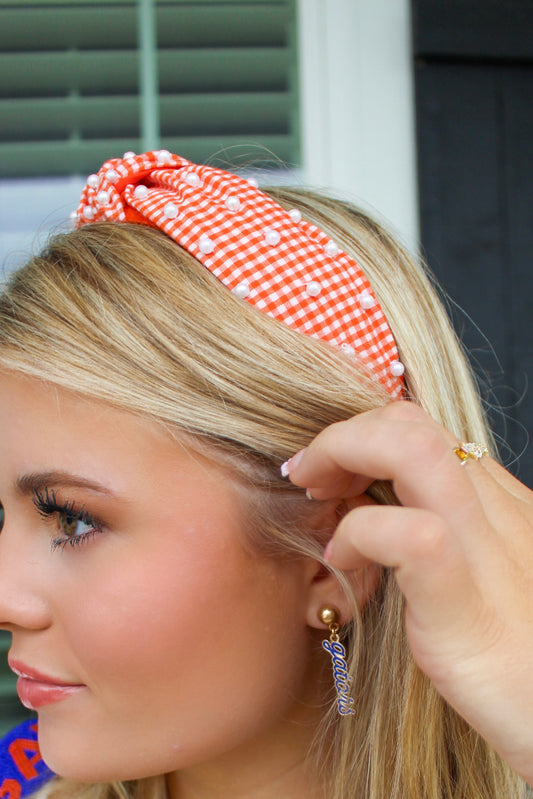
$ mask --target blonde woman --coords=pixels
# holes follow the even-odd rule
[[[52,799],[127,799],[519,799],[533,780],[532,600],[533,504],[531,493],[498,466],[468,366],[426,274],[379,225],[348,205],[301,190],[277,189],[265,193],[241,178],[160,151],[109,161],[89,179],[77,212],[77,229],[59,237],[11,279],[0,302],[0,497],[5,515],[0,540],[0,625],[14,636],[9,658],[23,703],[39,712],[39,752],[33,722],[4,741],[0,795],[16,798],[36,791]]]

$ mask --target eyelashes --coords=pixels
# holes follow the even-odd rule
[[[89,513],[83,506],[78,507],[74,501],[68,501],[62,502],[57,499],[56,491],[47,487],[43,489],[37,489],[33,492],[32,501],[40,515],[47,521],[54,521],[59,535],[51,538],[51,550],[64,549],[67,545],[74,548],[86,543],[103,530],[103,524]]]

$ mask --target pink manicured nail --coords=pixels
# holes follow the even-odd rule
[[[333,539],[330,539],[328,543],[325,548],[323,555],[324,560],[328,561],[329,562],[331,558],[333,550]]]
[[[282,477],[288,477],[291,471],[297,467],[305,451],[305,448],[298,452],[288,460],[281,465],[280,470]]]

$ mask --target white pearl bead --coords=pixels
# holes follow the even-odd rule
[[[204,254],[209,254],[214,251],[215,246],[213,241],[205,234],[200,237],[199,246],[200,251]]]
[[[95,189],[99,184],[99,179],[98,175],[94,174],[92,174],[88,176],[87,181],[87,185],[92,188]]]
[[[327,256],[334,257],[339,253],[339,249],[337,245],[332,241],[330,241],[325,245],[324,250]]]
[[[78,216],[77,211],[72,211],[69,215],[69,219],[74,222],[78,219]]]
[[[90,220],[94,218],[95,214],[94,210],[91,207],[87,206],[83,209],[83,217],[88,220]]]
[[[109,193],[107,191],[103,190],[97,193],[96,200],[100,205],[106,205],[109,203],[110,197]]]
[[[288,212],[291,219],[294,223],[298,223],[301,221],[302,217],[301,212],[297,209],[292,209]]]
[[[169,151],[164,149],[163,149],[156,152],[156,156],[158,164],[163,164],[167,163],[171,159],[171,155]]]
[[[141,200],[146,198],[148,194],[148,187],[144,185],[137,185],[134,190],[134,197]]]
[[[375,300],[371,294],[366,290],[365,290],[358,295],[358,300],[360,305],[363,309],[368,310],[375,306]]]
[[[248,182],[252,187],[257,188],[258,188],[258,181],[254,178],[253,177],[248,179]]]
[[[229,211],[234,212],[238,211],[240,206],[240,201],[238,197],[234,196],[230,196],[225,200],[225,205]]]
[[[395,377],[400,377],[404,374],[405,368],[403,364],[399,361],[396,360],[391,362],[390,367],[390,373]]]
[[[130,160],[136,157],[136,154],[132,151],[126,151],[123,156],[124,159],[126,160]]]
[[[115,183],[119,178],[119,175],[116,170],[112,169],[110,169],[106,171],[105,176],[107,180],[111,183]]]
[[[264,233],[264,238],[266,243],[271,246],[276,246],[280,241],[281,237],[278,231],[273,229],[267,229]]]
[[[306,285],[306,293],[310,296],[315,297],[319,295],[322,289],[321,284],[316,281],[312,281]]]
[[[233,292],[237,297],[241,299],[245,299],[250,293],[250,289],[249,285],[247,281],[243,281],[236,286],[233,290]]]
[[[175,219],[178,215],[178,208],[173,202],[168,202],[164,207],[163,212],[165,217],[169,219]]]
[[[201,179],[199,175],[195,172],[190,172],[185,176],[185,180],[187,184],[193,187],[198,187],[201,183]]]
[[[342,343],[341,348],[343,352],[346,356],[352,357],[355,356],[355,349],[350,345],[346,343]]]

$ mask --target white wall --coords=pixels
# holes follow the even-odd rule
[[[31,252],[37,252],[49,233],[56,229],[64,229],[68,224],[70,212],[76,209],[84,181],[80,178],[63,178],[0,180],[0,186],[0,281],[3,271],[8,272],[23,264]]]
[[[417,205],[413,75],[412,68],[409,0],[298,0],[298,23],[301,89],[301,117],[303,141],[303,179],[305,183],[329,188],[346,197],[378,211],[391,222],[410,247],[416,247],[419,233]]]

